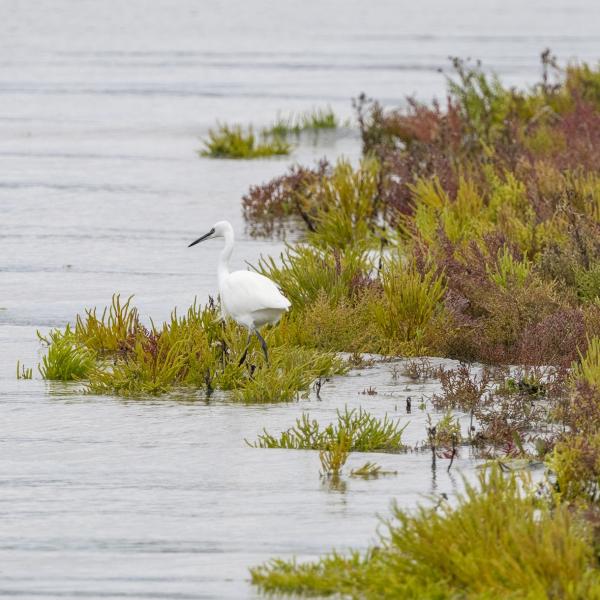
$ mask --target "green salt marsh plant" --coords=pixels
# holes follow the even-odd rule
[[[27,368],[23,365],[21,365],[20,361],[17,361],[16,370],[16,378],[19,379],[29,380],[33,378],[33,368]]]
[[[243,379],[233,391],[232,396],[234,400],[246,403],[264,403],[286,401],[290,401],[298,397],[299,393],[306,393],[313,382],[318,379],[330,375],[343,374],[347,372],[347,367],[343,360],[332,353],[324,353],[305,348],[280,346],[273,349],[270,364],[255,370],[250,377]]]
[[[330,304],[335,304],[352,296],[357,284],[366,279],[374,267],[373,261],[364,248],[350,247],[342,251],[326,250],[307,244],[297,244],[286,248],[277,262],[273,257],[262,257],[254,270],[274,280],[287,298],[291,301],[293,308],[302,310],[312,304],[321,292],[325,292]]]
[[[580,359],[578,363],[573,365],[572,372],[573,381],[579,381],[584,382],[596,389],[600,389],[600,338],[594,337],[588,341],[588,345],[585,354],[579,353]]]
[[[198,152],[201,156],[215,158],[248,159],[288,155],[293,147],[280,136],[256,136],[251,126],[244,130],[241,125],[229,125],[218,123],[216,129],[209,130],[208,136],[203,142],[204,148]]]
[[[311,190],[306,212],[310,215],[313,229],[308,235],[309,241],[316,246],[341,249],[359,246],[378,245],[379,239],[375,234],[377,229],[376,225],[379,215],[378,209],[380,165],[377,160],[367,157],[362,160],[358,168],[354,168],[350,162],[344,159],[338,161],[330,174],[323,177],[319,186]]]
[[[516,259],[505,245],[498,252],[496,261],[493,267],[488,267],[488,273],[491,280],[497,285],[505,289],[523,288],[530,274],[533,265],[525,256],[520,260]]]
[[[286,117],[280,115],[275,122],[264,130],[265,134],[283,137],[289,135],[299,135],[304,132],[317,132],[323,130],[332,130],[337,129],[340,125],[339,120],[330,106],[325,108],[317,108],[310,111],[294,115],[294,113]]]
[[[580,267],[575,270],[575,283],[578,297],[585,303],[593,302],[600,297],[600,263],[596,263],[587,268],[587,269]]]
[[[303,413],[301,417],[296,420],[296,424],[276,437],[265,430],[251,446],[262,448],[276,448],[318,450],[325,450],[334,443],[338,443],[342,440],[348,441],[348,451],[371,452],[400,452],[405,448],[402,442],[402,434],[407,425],[402,426],[399,420],[394,420],[385,415],[383,419],[378,419],[361,408],[349,410],[346,406],[343,412],[337,411],[337,422],[329,424],[323,428],[315,419],[311,420],[309,413]]]
[[[80,380],[87,378],[95,365],[93,352],[77,344],[76,337],[68,325],[64,331],[56,329],[51,331],[46,338],[37,332],[39,339],[49,348],[38,368],[41,375],[44,379],[65,381]]]
[[[600,434],[597,430],[592,433],[580,434],[571,436],[559,442],[554,449],[550,457],[549,464],[555,478],[555,486],[561,500],[571,503],[578,503],[583,505],[600,502]]]
[[[247,344],[247,332],[230,319],[222,320],[219,306],[210,300],[206,306],[193,305],[181,316],[174,311],[169,320],[160,325],[152,324],[147,328],[139,322],[137,310],[131,306],[131,298],[124,303],[116,296],[99,318],[95,309],[86,311],[84,317],[78,317],[75,332],[68,327],[63,331],[53,331],[45,341],[49,344],[49,353],[40,369],[44,377],[63,379],[86,379],[89,393],[129,396],[159,395],[177,388],[205,389],[209,395],[215,389],[229,390],[234,401],[247,402],[263,402],[290,401],[307,391],[312,383],[319,378],[345,373],[348,367],[345,361],[335,354],[294,345],[275,327],[265,330],[264,335],[271,350],[271,362],[267,364],[258,344],[251,344],[246,363],[238,364]]]
[[[144,339],[137,338],[127,357],[122,360],[114,362],[110,367],[97,367],[91,371],[88,392],[96,394],[113,394],[125,396],[144,394],[160,394],[169,391],[173,386],[181,381],[180,377],[186,358],[186,354],[180,351],[183,345],[183,340],[177,342],[169,347],[160,343],[160,336],[152,332]]]
[[[364,553],[354,552],[344,555],[333,551],[315,562],[300,563],[295,560],[275,560],[251,569],[252,583],[267,593],[284,593],[302,596],[338,596],[366,599],[419,599],[494,598],[569,599],[598,598],[600,593],[600,575],[589,533],[582,525],[577,514],[562,505],[553,508],[535,496],[526,474],[504,476],[496,466],[480,473],[477,485],[466,484],[455,505],[439,500],[431,507],[420,506],[415,512],[396,507],[379,544]],[[490,548],[494,548],[494,557],[490,560]]]
[[[419,270],[414,260],[405,261],[400,257],[393,257],[384,261],[381,277],[383,289],[382,301],[373,305],[373,317],[380,330],[382,338],[387,342],[388,350],[402,350],[416,354],[424,349],[424,340],[428,331],[434,324],[434,320],[442,311],[442,302],[446,289],[443,276],[439,274],[434,266],[430,266],[424,273]]]
[[[330,440],[325,448],[319,451],[319,457],[322,469],[321,475],[325,477],[339,477],[341,470],[346,462],[349,455],[351,442],[346,433],[342,431],[338,438]]]
[[[83,316],[77,315],[73,336],[77,343],[96,353],[103,354],[108,354],[123,350],[127,343],[133,340],[140,325],[138,310],[131,305],[132,295],[124,303],[118,294],[114,294],[110,306],[105,307],[100,317],[98,317],[96,308],[85,310]]]

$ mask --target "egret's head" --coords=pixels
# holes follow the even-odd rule
[[[233,229],[231,225],[228,221],[219,221],[213,225],[213,226],[209,231],[193,242],[187,247],[191,247],[199,243],[208,239],[219,238],[223,238],[229,235],[233,236]]]

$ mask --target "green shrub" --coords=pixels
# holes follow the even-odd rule
[[[252,582],[268,593],[286,593],[304,596],[339,594],[354,598],[374,599],[397,598],[418,599],[493,598],[570,599],[597,598],[600,593],[600,580],[591,543],[574,515],[564,505],[551,509],[536,498],[526,485],[525,491],[515,475],[504,477],[498,468],[480,474],[478,487],[467,484],[455,507],[447,503],[439,503],[433,508],[420,507],[415,514],[396,508],[388,532],[379,545],[363,555],[355,552],[345,556],[333,552],[314,563],[299,564],[295,561],[275,560],[251,570]]]
[[[40,372],[49,378],[88,378],[88,391],[92,393],[134,396],[151,394],[158,395],[179,387],[204,388],[209,395],[216,388],[231,391],[233,400],[248,402],[271,402],[292,400],[305,391],[317,378],[346,373],[348,366],[338,355],[314,349],[297,347],[287,334],[286,318],[279,326],[262,330],[271,354],[271,362],[267,364],[259,344],[252,338],[245,364],[238,364],[247,346],[247,331],[230,319],[222,320],[219,307],[211,300],[206,306],[192,305],[182,317],[175,310],[168,322],[147,328],[139,323],[137,309],[130,307],[130,298],[124,305],[115,295],[110,309],[105,309],[99,319],[95,309],[86,311],[85,317],[78,317],[76,331],[72,333],[69,327],[63,333],[56,331],[51,334],[50,348]]]
[[[361,294],[355,294],[353,298],[342,299],[338,304],[332,304],[325,290],[320,291],[314,301],[302,310],[296,310],[286,319],[282,320],[276,334],[288,343],[328,351],[357,353],[370,352],[378,353],[384,349],[379,329],[373,321],[372,312],[373,303],[380,299],[380,292],[375,288],[365,288]]]
[[[324,292],[332,305],[351,297],[362,281],[366,280],[373,268],[372,260],[363,248],[348,248],[343,252],[336,250],[323,250],[307,244],[299,244],[287,247],[277,262],[272,257],[261,258],[255,270],[260,273],[274,280],[287,298],[291,301],[294,310],[307,308],[316,301],[320,294]]]
[[[407,351],[414,354],[421,353],[425,350],[424,342],[428,329],[442,309],[441,303],[446,289],[443,277],[439,275],[434,267],[430,267],[424,274],[420,272],[414,261],[404,261],[400,258],[393,258],[384,262],[381,276],[383,289],[382,301],[373,303],[373,317],[381,332],[381,336],[387,343],[387,351]]]
[[[556,476],[556,486],[560,499],[567,502],[578,502],[586,505],[591,502],[597,504],[600,500],[600,431],[592,434],[583,434],[570,436],[557,444],[550,458],[550,467]]]
[[[584,302],[592,302],[600,297],[600,263],[596,263],[587,269],[578,268],[575,273],[575,282],[579,298]]]
[[[531,262],[525,257],[521,260],[517,260],[507,247],[503,246],[498,252],[494,267],[487,268],[490,278],[496,285],[505,289],[523,288],[531,272],[532,266]]]
[[[365,246],[374,240],[375,227],[378,215],[379,179],[380,166],[376,160],[368,158],[362,160],[358,168],[354,169],[347,160],[339,160],[329,176],[324,176],[319,185],[311,191],[307,209],[311,217],[314,231],[309,234],[308,238],[311,243],[318,247],[343,249]]]

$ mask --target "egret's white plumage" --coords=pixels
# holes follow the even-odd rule
[[[258,330],[263,325],[276,323],[284,312],[290,307],[290,302],[281,292],[272,280],[256,272],[238,270],[233,272],[229,272],[229,263],[234,244],[234,229],[228,221],[218,221],[209,232],[190,244],[190,247],[204,240],[215,238],[225,238],[225,245],[220,256],[218,267],[218,283],[223,316],[229,316],[238,323],[249,330],[249,340],[252,333],[256,334],[268,359],[266,344]],[[245,359],[245,352],[240,362]]]

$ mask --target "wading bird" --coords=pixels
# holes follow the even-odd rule
[[[291,305],[289,301],[280,291],[274,282],[268,278],[256,272],[238,270],[233,272],[229,272],[229,262],[234,244],[234,229],[228,221],[219,221],[212,227],[210,231],[187,246],[191,247],[205,240],[216,238],[225,238],[225,245],[220,255],[218,267],[218,284],[223,316],[229,316],[235,321],[249,330],[247,345],[239,362],[240,366],[245,360],[253,333],[258,337],[268,364],[268,354],[266,342],[259,332],[259,328],[269,323],[274,324],[279,320],[281,316]]]

